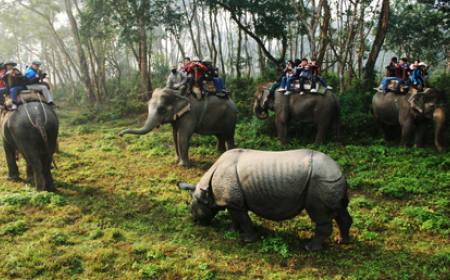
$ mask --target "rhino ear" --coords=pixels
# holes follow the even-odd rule
[[[195,190],[195,186],[184,182],[180,182],[177,184],[180,189],[183,190],[187,190],[193,192]]]
[[[211,183],[215,172],[217,167],[215,163],[203,176],[200,180],[199,184],[199,188],[203,191],[207,191],[211,189]]]

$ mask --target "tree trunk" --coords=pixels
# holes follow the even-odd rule
[[[226,71],[224,57],[222,42],[222,35],[217,19],[217,11],[215,11],[214,14],[214,22],[217,32],[218,43],[220,60],[221,64],[222,73],[225,78],[227,74]]]
[[[71,29],[74,39],[76,48],[78,55],[80,67],[80,77],[83,85],[84,91],[89,101],[93,104],[97,102],[93,90],[89,72],[89,69],[84,51],[82,45],[79,34],[78,26],[75,18],[72,12],[72,0],[65,0],[65,6],[67,15],[70,23]]]
[[[148,66],[148,53],[147,36],[144,24],[144,19],[141,19],[140,22],[139,31],[138,54],[138,62],[140,75],[141,85],[141,93],[143,100],[147,100],[151,98],[152,91],[150,81]]]
[[[320,40],[319,45],[320,49],[319,51],[319,55],[317,59],[319,65],[321,65],[323,61],[326,51],[328,43],[328,32],[331,15],[330,8],[327,0],[323,0],[322,2],[323,16],[323,20],[322,24],[320,28]]]
[[[381,12],[377,27],[377,32],[369,55],[365,67],[365,90],[368,90],[374,86],[374,80],[375,76],[374,71],[375,64],[382,46],[383,45],[388,28],[388,24],[390,5],[390,0],[383,0],[382,3]]]
[[[239,80],[241,77],[241,59],[242,41],[242,32],[239,28],[238,37],[238,44],[237,48],[235,65],[236,69],[236,76]]]

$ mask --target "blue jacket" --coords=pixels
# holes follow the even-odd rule
[[[417,69],[412,70],[411,77],[411,82],[412,80],[413,85],[422,85],[423,87],[423,80],[422,73],[420,69],[416,68]]]
[[[39,75],[38,71],[37,71],[31,67],[28,67],[25,73],[25,76],[30,84],[37,83],[39,80]]]

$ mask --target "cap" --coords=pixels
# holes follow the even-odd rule
[[[34,65],[42,65],[42,62],[38,60],[33,60],[32,63]]]
[[[5,67],[7,65],[17,66],[17,63],[11,60],[4,63]]]

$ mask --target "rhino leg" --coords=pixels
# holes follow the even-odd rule
[[[340,233],[340,237],[337,241],[341,244],[346,244],[350,242],[349,230],[352,223],[352,219],[347,209],[348,208],[342,208],[339,212],[335,219],[339,228]]]
[[[247,211],[232,209],[228,209],[232,219],[233,227],[238,230],[241,231],[241,238],[244,242],[248,243],[257,241],[258,237],[253,227],[252,222],[249,216]]]
[[[332,222],[333,216],[330,212],[328,208],[322,203],[316,201],[315,205],[307,205],[306,210],[311,219],[316,225],[315,230],[315,234],[311,241],[304,247],[310,251],[317,251],[323,249],[323,244],[330,236],[332,232]]]

